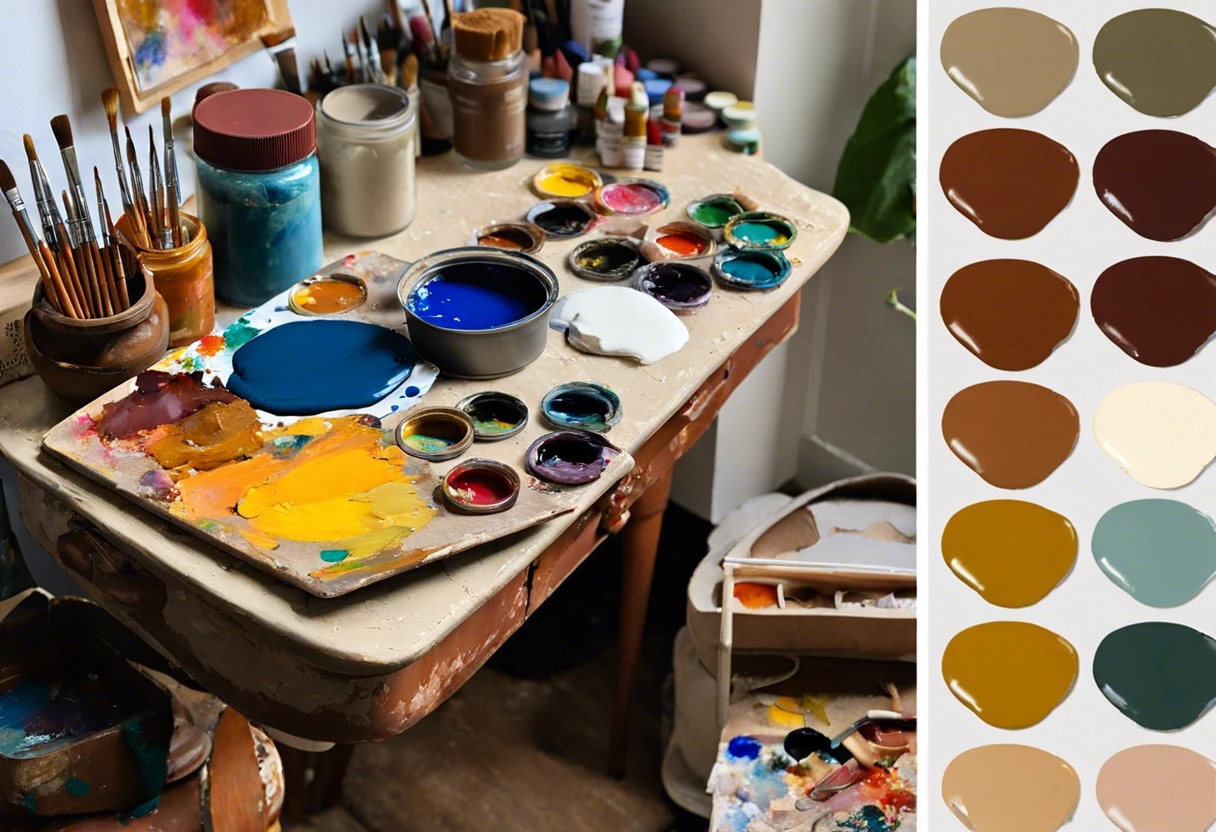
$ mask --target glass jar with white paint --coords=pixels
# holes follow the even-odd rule
[[[401,89],[377,84],[359,84],[334,89],[318,102],[318,153],[321,170],[322,213],[325,226],[332,231],[355,237],[380,237],[400,232],[414,220],[417,208],[415,158],[417,145],[417,101]]]

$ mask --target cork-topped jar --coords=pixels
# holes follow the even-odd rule
[[[243,306],[256,306],[316,272],[322,264],[323,250],[319,165],[316,156],[316,121],[313,107],[306,99],[281,90],[241,89],[210,94],[194,108],[194,148],[197,166],[199,214],[212,244],[216,292],[224,301]]]

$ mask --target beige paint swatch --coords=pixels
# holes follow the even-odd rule
[[[1055,832],[1072,817],[1080,799],[1080,780],[1074,769],[1064,760],[1040,749],[1022,745],[1002,744],[973,748],[959,755],[947,767],[942,778],[942,796],[950,810],[973,832]],[[1186,832],[1180,829],[1171,832]]]
[[[1216,405],[1204,395],[1186,386],[1167,382],[1140,382],[1119,387],[1107,395],[1098,406],[1093,423],[1096,440],[1104,452],[1138,482],[1151,488],[1168,489],[1181,487],[1193,481],[1216,456]]]
[[[1101,809],[1122,832],[1204,832],[1216,823],[1216,763],[1190,749],[1169,745],[1144,745],[1127,749],[1112,756],[1103,766],[1098,775],[1096,791]]]
[[[1006,117],[1028,116],[1043,109],[1068,86],[1080,61],[1076,38],[1066,26],[1040,13],[1021,8],[987,8],[963,15],[952,22],[943,36],[940,55],[943,67],[953,82],[990,113]]]

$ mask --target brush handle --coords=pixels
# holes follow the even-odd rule
[[[39,270],[41,281],[49,303],[61,314],[66,314],[67,306],[60,299],[51,280],[50,275],[42,258],[39,246],[41,241],[36,238],[23,202],[18,190],[15,187],[4,193],[5,199],[9,202],[14,218],[29,252]]]
[[[94,310],[87,287],[87,281],[81,273],[80,264],[73,249],[69,246],[64,246],[59,253],[62,263],[60,271],[66,274],[71,284],[80,308],[84,311],[85,317],[90,318],[94,317]],[[57,225],[57,233],[62,240],[68,238],[68,233],[61,220]]]
[[[100,282],[103,305],[107,311],[107,315],[112,315],[121,310],[119,303],[117,288],[114,282],[113,276],[108,264],[108,258],[103,257],[97,243],[93,241],[89,247],[91,257]]]
[[[38,244],[39,250],[47,276],[50,280],[63,304],[62,312],[69,317],[82,320],[84,316],[64,281],[57,266],[55,257],[44,241],[39,240]]]

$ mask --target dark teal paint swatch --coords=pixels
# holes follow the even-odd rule
[[[1216,527],[1211,518],[1182,502],[1164,499],[1144,499],[1120,504],[1107,511],[1098,522],[1092,537],[1092,551],[1098,565],[1111,581],[1141,603],[1158,608],[1178,606],[1193,598],[1216,573]]]
[[[1107,699],[1128,718],[1148,729],[1162,731],[1181,729],[1193,723],[1207,711],[1216,700],[1216,641],[1209,636],[1185,625],[1163,622],[1147,622],[1130,625],[1114,631],[1103,639],[1094,656],[1093,673],[1096,684]]]

